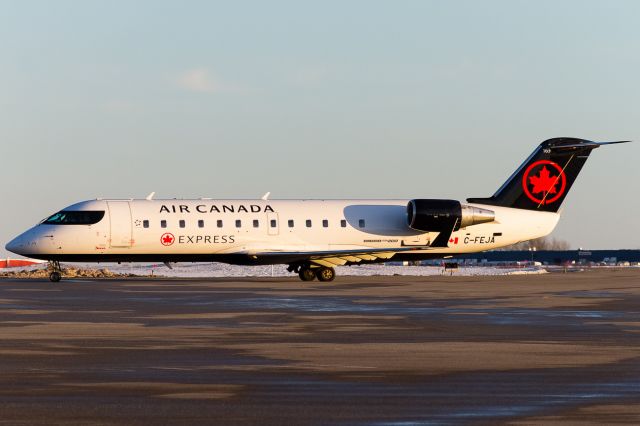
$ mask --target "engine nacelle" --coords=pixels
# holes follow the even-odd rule
[[[495,215],[494,211],[463,204],[455,200],[425,199],[410,200],[407,206],[408,220],[408,225],[413,229],[425,232],[453,232],[465,227],[495,221]]]

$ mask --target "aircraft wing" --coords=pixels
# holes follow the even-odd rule
[[[368,252],[363,252],[338,254],[319,256],[313,256],[309,259],[311,263],[314,263],[321,266],[329,267],[351,265],[365,263],[381,262],[382,261],[389,260],[397,253],[394,251],[370,251]]]
[[[257,257],[277,257],[291,260],[285,263],[307,261],[322,266],[329,267],[381,262],[392,259],[395,254],[402,252],[414,252],[431,250],[427,247],[386,248],[354,248],[353,249],[339,250],[300,251],[282,250],[282,251],[272,248],[270,250],[258,251],[252,251],[246,254]]]

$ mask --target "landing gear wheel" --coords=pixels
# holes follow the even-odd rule
[[[310,268],[301,267],[299,271],[299,276],[302,281],[313,281],[316,277],[316,273],[315,275],[314,271]]]
[[[61,280],[62,276],[62,269],[60,265],[59,261],[49,261],[49,268],[47,268],[51,271],[49,277],[49,278],[51,282],[58,282]]]
[[[326,282],[333,281],[335,278],[335,270],[332,268],[325,267],[321,267],[321,268],[317,270],[316,275],[319,281]]]

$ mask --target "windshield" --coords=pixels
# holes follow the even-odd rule
[[[89,225],[97,223],[104,217],[105,211],[61,211],[49,217],[49,218],[42,222],[43,224],[62,225]]]

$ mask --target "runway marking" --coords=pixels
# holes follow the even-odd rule
[[[380,368],[373,366],[342,365],[326,364],[306,364],[304,365],[285,365],[273,366],[279,368],[287,368],[306,369],[310,369],[312,370],[318,368],[337,368],[360,369],[367,369],[371,370]]]

